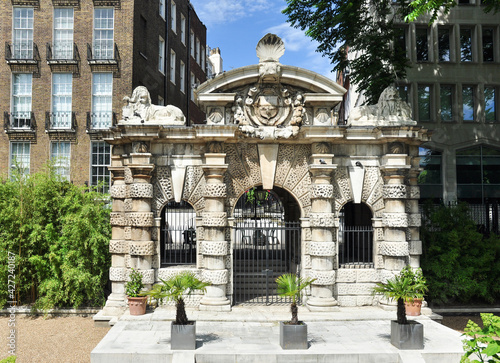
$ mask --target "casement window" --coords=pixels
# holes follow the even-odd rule
[[[70,181],[70,142],[51,142],[51,152],[50,156],[52,161],[55,173],[60,176],[62,180]]]
[[[33,40],[34,12],[33,8],[23,7],[13,7],[13,57],[16,59],[34,59],[33,48]]]
[[[30,172],[30,142],[11,142],[10,147],[10,171],[17,169],[21,175],[28,175]]]
[[[191,72],[190,77],[190,98],[193,102],[194,100],[194,95],[195,81],[195,77],[194,73]]]
[[[110,183],[110,173],[108,167],[110,164],[111,152],[110,145],[104,142],[100,141],[101,142],[92,142],[91,147],[91,186],[98,186],[98,191],[106,193],[109,189]]]
[[[453,121],[453,87],[450,85],[440,85],[440,113],[441,121],[445,122],[449,122]]]
[[[191,57],[195,58],[195,38],[193,30],[191,30],[190,33],[190,53]]]
[[[443,190],[442,169],[442,153],[438,151],[425,148],[419,146],[420,167],[422,171],[420,173],[417,179],[418,185],[419,185],[422,199],[441,199]]]
[[[180,71],[179,69],[180,77],[180,91],[184,93],[185,93],[185,79],[186,67],[184,62],[182,61],[180,61]]]
[[[73,45],[74,23],[74,8],[54,8],[53,33],[53,42],[52,55],[54,59],[73,59]]]
[[[197,37],[196,40],[196,61],[198,64],[202,64],[199,62],[201,62],[200,51],[200,41]]]
[[[11,128],[31,128],[32,96],[32,73],[16,73],[12,75],[12,97]]]
[[[94,8],[94,24],[93,47],[93,59],[114,59],[114,8]]]
[[[51,119],[53,128],[71,128],[72,108],[72,73],[54,73],[52,76],[52,115]]]
[[[112,123],[112,99],[113,77],[111,72],[104,73],[93,73],[92,78],[92,129],[105,129],[110,127]]]
[[[483,62],[493,62],[494,60],[494,29],[492,28],[483,28],[482,31],[482,42],[483,58]]]
[[[159,0],[159,13],[162,18],[165,19],[165,0]]]
[[[424,62],[429,61],[429,49],[428,32],[428,28],[417,28],[416,31],[416,56],[417,62]]]
[[[180,35],[181,41],[185,46],[186,42],[186,19],[182,13],[181,15],[181,33]]]
[[[498,98],[499,100],[498,88],[494,87],[485,87],[484,90],[485,114],[485,122],[498,122]]]
[[[462,108],[463,120],[467,122],[471,122],[475,120],[475,107],[474,86],[462,86]]]
[[[470,62],[473,60],[472,45],[472,29],[470,28],[461,28],[460,31],[460,60],[463,62]]]
[[[205,47],[202,46],[201,51],[201,67],[204,73],[205,71],[206,73],[206,60]]]
[[[430,121],[431,109],[431,97],[430,86],[420,85],[418,88],[418,121]]]
[[[175,80],[176,62],[176,53],[172,50],[171,49],[170,56],[170,81],[175,84],[176,83]]]
[[[450,61],[450,30],[449,28],[439,27],[438,30],[438,53],[439,61],[442,62],[446,62]]]
[[[158,64],[158,68],[161,73],[164,73],[165,71],[165,42],[163,38],[161,37],[159,37],[159,51]]]
[[[176,20],[177,16],[176,11],[176,6],[175,2],[172,1],[171,4],[171,29],[176,33],[177,33]]]

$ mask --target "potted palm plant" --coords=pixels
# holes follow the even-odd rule
[[[411,267],[407,266],[401,272],[405,277],[413,281],[412,285],[414,290],[413,294],[413,298],[405,300],[405,310],[407,316],[419,316],[421,313],[421,308],[424,296],[428,289],[426,284],[426,280],[420,268],[414,270]]]
[[[194,273],[190,271],[184,271],[166,280],[160,279],[161,284],[155,284],[151,290],[146,293],[150,297],[156,299],[159,304],[166,300],[171,300],[175,302],[176,310],[176,316],[171,325],[171,350],[192,350],[196,349],[196,325],[194,321],[189,321],[186,314],[184,298],[190,295],[195,291],[200,291],[205,292],[210,283],[204,282],[198,279]]]
[[[141,292],[144,287],[142,280],[142,275],[137,270],[133,269],[132,270],[129,276],[129,281],[126,282],[125,287],[130,313],[130,315],[144,315],[146,311],[147,301],[147,297]]]
[[[291,309],[292,319],[288,322],[280,322],[280,344],[283,349],[308,349],[307,336],[307,325],[303,322],[298,320],[298,310],[297,303],[300,298],[301,292],[317,279],[303,279],[293,274],[284,274],[276,279],[278,295],[291,298]]]
[[[396,300],[397,304],[397,320],[391,322],[391,343],[399,349],[423,349],[423,325],[416,321],[410,321],[406,319],[405,302],[413,302],[415,298],[423,298],[423,294],[428,290],[425,280],[421,274],[417,277],[410,266],[406,266],[399,274],[388,280],[384,283],[378,283],[374,288],[374,293],[379,293],[391,300]]]

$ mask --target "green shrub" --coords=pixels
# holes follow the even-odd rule
[[[111,232],[108,201],[104,195],[59,179],[49,166],[45,171],[26,176],[14,175],[9,179],[4,179],[0,186],[0,259],[7,262],[8,256],[15,256],[14,269],[9,271],[7,264],[0,264],[0,306],[4,306],[8,300],[16,300],[18,304],[32,303],[34,308],[45,310],[55,307],[62,307],[88,305],[98,306],[104,303],[104,288],[107,282],[110,260],[108,249]],[[15,275],[15,295],[8,292],[8,274]]]
[[[469,337],[463,340],[465,353],[461,360],[461,363],[489,363],[500,362],[500,317],[487,313],[481,314],[483,324],[483,328],[480,328],[477,324],[470,320],[466,326],[464,335]],[[478,359],[470,360],[471,356],[479,358]]]
[[[500,238],[493,233],[489,238],[478,232],[475,224],[468,215],[468,208],[466,204],[459,204],[451,207],[442,206],[438,207],[428,206],[424,208],[424,222],[421,229],[421,238],[423,245],[421,265],[429,286],[428,299],[435,304],[494,302],[500,298],[500,267],[497,262],[500,258]]]
[[[0,363],[15,363],[16,361],[16,356],[10,356],[4,359],[0,360]]]

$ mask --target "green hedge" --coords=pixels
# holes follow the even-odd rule
[[[107,283],[110,260],[108,248],[111,231],[109,220],[109,198],[101,194],[59,179],[49,166],[46,171],[26,176],[16,174],[9,179],[3,178],[0,188],[0,284],[0,306],[4,306],[14,298],[20,304],[32,303],[34,309],[46,310],[56,307],[100,306],[105,302],[104,289]],[[8,286],[9,276],[15,275],[15,292]],[[9,256],[14,259],[9,267]]]
[[[423,245],[423,252],[421,260],[421,266],[428,282],[429,288],[427,299],[431,302],[437,304],[454,304],[489,303],[498,302],[500,298],[500,237],[492,233],[489,237],[479,232],[475,222],[469,217],[467,204],[461,203],[453,206],[424,206],[423,221],[421,232],[421,238]]]

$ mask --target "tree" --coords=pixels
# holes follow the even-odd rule
[[[409,61],[396,40],[402,36],[402,28],[395,27],[394,22],[398,21],[402,22],[405,14],[406,6],[392,7],[392,0],[354,0],[350,1],[338,0],[287,0],[287,7],[282,12],[288,16],[288,21],[295,27],[305,31],[306,35],[319,42],[317,51],[329,58],[334,66],[334,70],[343,71],[350,68],[351,82],[357,84],[365,93],[368,103],[376,103],[382,90],[394,83],[395,79],[403,79],[406,75],[406,70],[409,66]],[[363,55],[350,60],[347,57],[347,51]]]
[[[404,47],[400,46],[398,41],[403,35],[403,29],[395,26],[395,22],[412,21],[429,11],[432,15],[431,21],[435,20],[439,11],[447,12],[456,4],[456,0],[414,0],[409,3],[403,0],[352,0],[348,1],[340,0],[287,0],[287,6],[283,11],[291,25],[305,31],[306,35],[317,41],[319,45],[317,51],[329,58],[333,66],[333,70],[340,71],[350,70],[350,81],[358,86],[364,93],[367,103],[376,104],[382,91],[397,80],[405,78],[407,69],[410,65]],[[500,11],[500,0],[483,0],[484,10],[496,12]],[[347,52],[357,55],[351,60],[347,58]]]
[[[111,235],[111,228],[109,222],[110,209],[107,204],[106,196],[61,180],[52,168],[48,167],[46,171],[29,175],[13,172],[11,178],[0,180],[0,258],[10,263],[0,265],[0,307],[5,305],[6,301],[17,301],[17,305],[32,303],[34,308],[45,310],[55,307],[99,306],[105,302],[104,289],[107,283],[110,260],[108,248]]]

